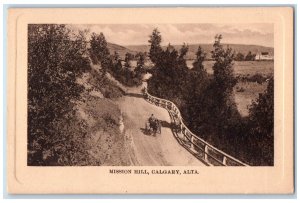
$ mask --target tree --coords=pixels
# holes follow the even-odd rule
[[[150,43],[150,47],[149,56],[151,60],[154,64],[157,64],[158,61],[161,56],[160,56],[163,50],[162,49],[160,44],[162,40],[162,38],[160,33],[157,28],[155,28],[152,33],[152,35],[150,35],[150,39],[147,41]]]
[[[274,80],[275,79],[271,78],[268,83],[267,89],[264,93],[259,95],[258,99],[251,104],[249,111],[249,117],[251,121],[252,121],[254,125],[253,130],[260,135],[266,136],[272,138],[274,135],[274,84]]]
[[[125,68],[129,68],[128,69],[131,67],[131,62],[134,58],[134,54],[133,56],[132,54],[127,52],[125,55],[125,66],[124,64]]]
[[[96,57],[97,61],[100,62],[102,70],[100,70],[104,73],[108,70],[106,69],[111,69],[113,65],[113,63],[110,54],[104,34],[101,32],[98,36],[96,33],[92,33],[90,42],[91,50],[93,56]]]
[[[236,55],[235,60],[238,61],[244,61],[245,60],[245,56],[241,53],[240,52]]]
[[[122,64],[121,59],[118,53],[118,52],[115,51],[113,57],[112,56],[113,60],[113,66],[114,70],[112,71],[116,72],[116,73],[121,71],[122,69]]]
[[[87,44],[82,33],[70,37],[71,32],[65,25],[51,24],[36,24],[34,25],[28,25],[28,165],[49,165],[49,162],[54,165],[58,165],[62,163],[68,164],[72,163],[72,157],[84,154],[82,142],[84,131],[81,131],[84,123],[78,123],[79,129],[68,129],[69,122],[77,122],[75,118],[74,104],[73,100],[79,100],[83,87],[76,82],[77,78],[82,76],[85,71],[90,70],[89,60],[86,56],[86,48]],[[77,148],[78,152],[74,152]]]
[[[234,76],[233,63],[234,54],[231,48],[228,48],[224,49],[221,43],[222,35],[216,35],[215,37],[215,41],[213,45],[214,50],[212,52],[212,57],[215,61],[214,66],[213,64],[214,78],[216,83],[224,93],[232,94],[231,93],[236,83],[236,80]]]
[[[138,77],[141,77],[144,72],[145,74],[144,64],[145,66],[145,54],[141,52],[140,52],[136,54],[137,63],[137,67],[135,69],[136,75],[138,75]]]
[[[144,66],[145,62],[145,54],[141,52],[138,52],[135,57],[137,60],[137,67],[139,67],[139,68]]]
[[[221,43],[222,35],[216,35],[214,45],[213,44],[214,49],[212,52],[212,58],[216,61],[212,67],[214,72],[213,77],[213,83],[212,83],[208,94],[212,96],[210,99],[214,100],[213,105],[214,111],[214,115],[216,118],[216,128],[219,129],[219,135],[225,135],[227,129],[235,123],[239,119],[240,115],[238,112],[233,93],[233,89],[237,81],[235,77],[234,78],[233,61],[234,55],[232,49],[227,47],[228,48],[224,49]],[[211,105],[208,102],[207,105]]]
[[[245,58],[246,61],[254,61],[255,60],[255,56],[257,55],[251,53],[251,51],[249,51]]]
[[[177,50],[173,46],[169,44],[166,50],[162,51],[160,55],[161,56],[157,62],[154,68],[151,70],[153,75],[148,82],[148,87],[150,91],[157,96],[168,99],[177,98],[179,102],[180,99],[178,97],[184,97],[184,96],[188,90],[186,87],[187,81],[188,70],[184,64],[179,62],[179,55]]]
[[[197,51],[196,54],[196,58],[194,62],[193,63],[193,70],[197,71],[198,72],[204,72],[205,70],[203,64],[204,61],[206,57],[206,53],[204,51],[201,47],[202,46],[199,46]]]
[[[113,62],[115,63],[119,61],[120,59],[121,61],[121,59],[119,54],[116,50],[113,55]]]
[[[257,146],[255,150],[259,152],[260,156],[256,160],[256,165],[274,165],[274,81],[273,77],[269,79],[267,88],[265,92],[259,95],[258,99],[251,104],[249,111],[249,119],[251,128],[249,135],[249,142],[253,143]]]
[[[185,58],[187,54],[189,49],[188,45],[184,43],[180,49],[179,54],[178,61],[179,65],[188,69],[186,62],[186,59]]]

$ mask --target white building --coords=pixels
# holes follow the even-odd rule
[[[268,53],[270,52],[260,52],[262,53],[257,53],[255,57],[255,60],[274,60],[274,57],[273,56]]]

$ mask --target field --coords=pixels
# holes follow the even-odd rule
[[[251,105],[252,101],[257,99],[260,93],[263,93],[267,87],[267,82],[264,82],[261,84],[254,82],[247,82],[239,81],[235,87],[234,91],[235,95],[235,100],[239,111],[242,116],[247,116],[249,113],[249,105]],[[244,76],[249,77],[254,75],[259,74],[265,77],[272,76],[274,72],[274,61],[242,61],[240,62],[234,62],[234,71],[236,76]],[[212,67],[215,61],[205,61],[204,66],[208,73],[211,74],[213,73]],[[187,64],[191,69],[193,60],[187,61]]]
[[[266,90],[267,86],[267,82],[265,82],[261,84],[259,84],[255,82],[238,82],[238,83],[235,87],[234,91],[235,97],[235,101],[237,105],[237,107],[239,111],[242,116],[247,116],[249,113],[249,106],[251,105],[252,101],[258,98],[259,94],[264,92]],[[240,91],[240,89],[242,89],[245,91]]]
[[[273,75],[274,69],[274,62],[272,61],[235,61],[234,64],[234,71],[236,75],[242,75],[246,76],[249,75],[260,74],[266,76]],[[214,61],[205,61],[204,64],[204,66],[206,70],[209,74],[213,74],[212,65],[213,67]],[[188,60],[187,63],[188,67],[191,68],[192,68],[192,66],[193,60]]]

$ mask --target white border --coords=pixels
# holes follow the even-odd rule
[[[249,5],[250,4],[282,4],[297,4],[297,1],[293,0],[280,1],[276,0],[269,1],[255,0],[245,2],[229,0],[227,1],[216,0],[204,1],[187,0],[183,1],[173,0],[172,4],[199,4],[204,4],[209,2],[209,5],[216,4],[220,4],[224,5],[224,3],[229,4]],[[26,4],[65,4],[70,3],[70,1],[64,0],[43,0],[45,1],[36,0],[26,1],[26,2],[18,0],[3,0],[1,4],[2,8],[0,12],[1,12],[1,19],[2,27],[4,26],[3,23],[4,18],[3,13],[3,4],[20,4],[20,6]],[[121,0],[108,0],[109,3],[101,2],[106,5],[119,4],[138,4],[142,2],[137,0],[133,1],[127,1],[125,2]],[[4,105],[4,101],[5,97],[1,97],[1,101],[0,106],[2,114],[0,114],[0,127],[3,133],[3,122],[4,120],[3,113],[5,109],[3,105]],[[168,0],[143,0],[142,3],[145,4],[170,4]],[[92,0],[78,0],[71,3],[76,4],[98,4],[100,1]],[[3,67],[0,72],[2,80],[0,90],[1,95],[5,95],[3,89],[6,86],[2,83],[5,76],[4,73],[5,73]],[[246,200],[246,202],[252,201],[265,202],[267,201],[263,199],[260,200],[254,199],[250,200]],[[0,54],[0,61],[3,62],[3,49],[1,49]],[[241,201],[239,200],[234,200],[226,199],[221,201],[224,202]],[[299,95],[299,87],[297,82],[296,91],[296,95]],[[4,167],[2,149],[1,152],[1,159],[2,165]],[[1,179],[3,183],[3,168],[1,168]],[[3,43],[3,29],[1,29],[1,39]],[[127,200],[121,202],[129,202],[136,201],[131,199]],[[290,202],[296,199],[290,199],[288,200],[284,200],[284,202]],[[296,71],[297,75],[294,77],[299,78],[299,71]],[[297,120],[296,126],[300,126],[299,120]],[[3,185],[0,186],[1,194],[3,190]],[[208,202],[206,201],[212,202],[209,200],[205,199],[200,201]],[[299,27],[299,20],[296,21],[297,25],[295,26]],[[275,202],[282,201],[280,200],[269,200]],[[294,58],[299,58],[299,52],[297,52],[297,56]],[[299,109],[298,107],[296,113],[298,117]],[[3,147],[3,138],[0,142]],[[298,48],[299,42],[297,42],[296,48]],[[25,202],[33,201],[28,199],[27,199]],[[299,143],[299,139],[297,139],[297,146]],[[297,156],[297,163],[299,160],[299,156]],[[54,201],[49,199],[46,201]],[[75,200],[68,200],[73,202]],[[2,138],[6,135],[3,134]],[[94,200],[97,202],[100,200]],[[217,199],[212,201],[218,201]],[[8,200],[4,200],[5,202]],[[77,200],[76,202],[81,200]],[[15,202],[16,200],[12,201]],[[171,201],[174,202],[174,200]]]

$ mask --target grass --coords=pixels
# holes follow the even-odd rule
[[[237,106],[238,109],[240,113],[243,117],[248,115],[249,113],[249,105],[251,105],[253,100],[256,100],[254,99],[258,98],[259,94],[264,92],[266,90],[267,86],[267,82],[265,82],[261,84],[254,82],[245,82],[239,81],[237,85],[235,86],[234,91],[235,99]]]
[[[116,166],[121,165],[123,166],[130,165],[130,161],[128,157],[128,154],[124,153],[126,150],[126,141],[123,134],[120,129],[121,113],[120,108],[112,101],[116,98],[123,96],[124,92],[117,84],[106,77],[102,77],[99,72],[99,71],[92,69],[88,78],[85,82],[91,87],[82,95],[84,98],[83,102],[79,104],[78,114],[80,119],[86,120],[88,126],[86,130],[87,134],[85,142],[88,148],[89,159],[93,161],[91,165],[103,165]]]
[[[268,76],[273,74],[274,70],[274,61],[235,61],[234,64],[234,71],[236,75],[249,76],[257,74],[260,74],[264,76]],[[205,61],[204,64],[205,69],[206,69],[209,74],[213,74],[212,65],[213,67],[214,61]],[[187,63],[188,67],[191,68],[192,68],[192,66],[193,60],[188,60]]]
[[[112,101],[116,98],[121,97],[124,93],[120,87],[105,76],[101,76],[99,71],[93,69],[78,81],[85,87],[85,91],[81,94],[82,100],[77,102],[77,119],[85,122],[87,125],[85,129],[86,135],[83,142],[87,152],[88,165],[107,165],[111,166],[120,165],[129,165],[130,163],[128,156],[125,152],[126,150],[126,145],[124,136],[120,129],[121,116],[121,112],[118,106]]]
[[[90,164],[88,165],[107,165],[111,166],[126,165],[130,165],[130,162],[128,156],[125,152],[126,145],[124,136],[120,130],[120,126],[121,112],[118,106],[109,99],[101,98],[100,99],[92,96],[87,96],[86,101],[78,104],[78,118],[86,121],[87,125],[86,131],[85,144],[87,147],[89,156]]]

